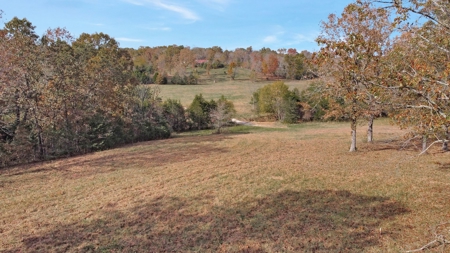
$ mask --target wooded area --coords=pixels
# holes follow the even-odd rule
[[[235,80],[237,69],[251,71],[249,78],[254,81],[261,79],[294,79],[298,80],[302,79],[315,78],[314,74],[307,65],[307,60],[311,57],[312,53],[305,51],[298,53],[296,49],[279,49],[276,51],[269,48],[263,48],[259,50],[253,50],[252,47],[245,48],[238,48],[233,51],[224,50],[220,47],[216,46],[209,48],[192,48],[183,46],[171,45],[170,46],[150,47],[141,47],[137,50],[133,49],[126,49],[133,58],[135,68],[134,75],[141,84],[149,84],[153,83],[160,84],[197,84],[198,76],[197,67],[206,69],[206,72],[209,77],[211,69],[224,69],[224,73],[232,80]]]
[[[220,131],[235,112],[232,102],[223,97],[217,101],[206,101],[200,93],[194,98],[190,108],[184,108],[179,101],[172,100],[162,101],[157,88],[146,86],[146,84],[198,84],[198,68],[206,69],[208,76],[211,69],[223,68],[229,79],[234,79],[238,68],[251,68],[253,81],[259,78],[304,78],[307,69],[303,66],[306,55],[297,53],[294,49],[278,53],[269,49],[254,52],[251,48],[245,49],[237,49],[233,52],[214,47],[208,49],[179,46],[173,45],[153,48],[145,47],[138,49],[121,48],[115,39],[104,33],[87,34],[83,33],[76,39],[67,30],[60,28],[50,29],[42,36],[36,35],[33,24],[26,19],[12,18],[0,32],[0,81],[1,87],[0,138],[0,157],[1,166],[51,159],[63,156],[68,156],[106,149],[127,143],[164,138],[168,138],[172,131],[182,131],[215,127]]]
[[[114,38],[102,33],[82,34],[76,39],[67,30],[59,28],[49,30],[42,36],[37,35],[31,22],[26,19],[12,18],[0,32],[0,149],[2,166],[78,154],[110,148],[126,143],[169,137],[171,132],[207,128],[216,125],[219,130],[234,112],[232,102],[224,98],[219,101],[207,101],[199,94],[187,110],[176,100],[162,101],[157,90],[144,84],[180,84],[191,85],[199,83],[199,69],[204,69],[209,77],[211,69],[221,69],[230,80],[235,80],[238,70],[246,70],[251,81],[267,80],[320,78],[306,92],[291,91],[281,82],[259,89],[249,101],[256,113],[270,113],[277,120],[292,123],[298,122],[306,112],[315,116],[310,119],[350,120],[352,135],[350,151],[356,151],[356,127],[359,120],[366,119],[369,125],[368,142],[372,141],[374,118],[388,115],[402,128],[411,129],[411,138],[423,138],[423,152],[429,147],[429,139],[442,144],[444,151],[448,149],[450,119],[449,114],[450,43],[449,2],[433,0],[385,1],[358,1],[345,7],[341,15],[332,14],[322,24],[322,32],[317,40],[321,50],[314,53],[303,51],[299,54],[296,49],[238,48],[231,52],[216,46],[209,48],[194,48],[174,45],[157,47],[121,48]],[[212,76],[210,82],[217,82]]]

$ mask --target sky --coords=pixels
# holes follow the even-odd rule
[[[321,32],[320,22],[326,20],[330,13],[340,14],[346,5],[354,1],[348,0],[191,0],[0,0],[0,8],[3,12],[2,24],[9,21],[14,17],[25,18],[33,24],[38,35],[42,35],[47,29],[60,27],[65,28],[76,38],[83,33],[103,32],[116,39],[122,47],[138,48],[142,46],[153,47],[157,46],[178,45],[207,48],[214,46],[218,46],[225,50],[233,50],[237,48],[246,48],[250,46],[256,50],[266,47],[275,50],[282,48],[294,48],[299,51],[306,50],[313,52],[319,50],[315,39]]]

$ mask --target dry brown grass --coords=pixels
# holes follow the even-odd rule
[[[397,252],[420,247],[433,239],[431,227],[450,220],[450,171],[449,154],[433,148],[428,155],[417,157],[419,152],[412,147],[399,151],[401,131],[379,121],[375,131],[376,144],[363,143],[363,133],[359,135],[359,153],[348,153],[349,126],[338,123],[310,123],[288,128],[262,128],[240,127],[240,132],[217,135],[181,135],[171,139],[147,142],[84,156],[7,169],[0,172],[0,252],[247,252]]]

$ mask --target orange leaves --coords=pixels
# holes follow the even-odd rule
[[[230,78],[234,80],[235,76],[236,73],[235,73],[237,65],[235,62],[231,62],[228,67],[227,71],[227,75],[231,77]]]
[[[45,33],[45,39],[46,39],[54,43],[58,41],[64,41],[69,43],[73,42],[74,39],[70,32],[64,28],[57,27],[59,28],[52,29],[48,29]]]
[[[265,56],[262,60],[262,66],[261,64],[262,69],[262,73],[266,76],[271,76],[275,75],[275,73],[279,65],[279,61],[276,53],[269,53],[269,54]]]
[[[322,24],[323,31],[317,41],[322,47],[318,53],[314,55],[314,60],[321,69],[322,77],[329,78],[328,96],[331,102],[328,114],[336,118],[336,113],[351,119],[355,122],[357,118],[367,115],[377,116],[380,112],[379,97],[380,90],[376,88],[381,79],[381,72],[385,51],[389,47],[392,28],[389,22],[389,16],[387,12],[379,10],[366,2],[359,1],[347,6],[340,17],[330,15],[327,23]]]

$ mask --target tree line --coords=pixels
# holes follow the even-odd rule
[[[153,83],[162,84],[197,84],[198,80],[198,73],[196,68],[202,68],[206,70],[206,73],[209,77],[211,69],[219,69],[223,68],[228,77],[233,80],[236,76],[236,72],[240,69],[244,69],[251,72],[250,79],[255,81],[259,79],[294,79],[298,80],[314,77],[314,72],[309,71],[308,60],[312,54],[306,50],[300,53],[295,49],[284,49],[272,50],[269,48],[263,48],[259,50],[253,50],[252,47],[245,48],[238,48],[233,51],[224,50],[220,47],[216,46],[209,48],[192,48],[183,46],[171,45],[170,46],[148,47],[141,47],[138,49],[126,49],[132,57],[135,68],[134,74],[141,84],[147,84]]]
[[[120,48],[118,43],[105,33],[88,34],[84,33],[75,39],[67,30],[59,28],[47,30],[43,36],[36,35],[33,24],[26,19],[12,18],[0,32],[0,166],[52,159],[59,157],[70,156],[115,147],[122,144],[170,137],[171,132],[217,127],[218,131],[227,123],[234,112],[233,104],[223,97],[217,101],[207,101],[200,95],[195,97],[190,107],[186,109],[178,101],[172,100],[161,101],[158,88],[140,85],[136,77],[133,59],[128,50]]]

